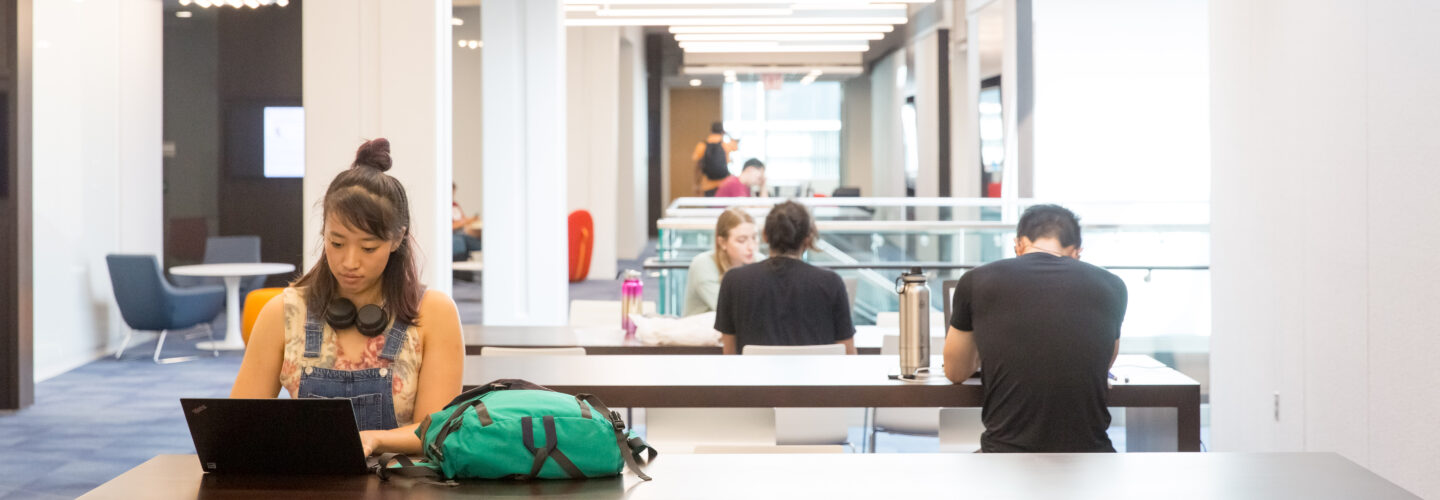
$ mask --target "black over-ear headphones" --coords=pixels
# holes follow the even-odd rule
[[[388,313],[381,307],[373,304],[367,305],[358,310],[350,300],[343,298],[337,298],[328,303],[325,313],[326,322],[334,329],[338,330],[355,326],[358,331],[368,337],[373,337],[383,334],[389,322]]]

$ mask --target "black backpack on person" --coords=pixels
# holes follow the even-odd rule
[[[704,176],[713,181],[723,180],[731,175],[728,169],[727,155],[722,142],[711,143],[707,142],[704,154],[700,160],[700,168]]]

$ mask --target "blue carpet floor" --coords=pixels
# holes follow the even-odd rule
[[[154,341],[129,347],[120,361],[108,356],[36,385],[36,403],[29,408],[0,417],[0,448],[8,450],[11,458],[0,462],[0,499],[67,499],[76,497],[161,453],[195,453],[178,400],[182,397],[227,397],[242,357],[240,352],[221,353],[220,357],[204,356],[194,361],[159,366],[149,360],[154,348]],[[173,334],[166,341],[165,357],[195,352],[194,341],[186,341]]]

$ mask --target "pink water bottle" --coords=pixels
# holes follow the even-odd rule
[[[636,325],[630,318],[630,314],[643,314],[643,285],[640,272],[635,270],[625,270],[622,288],[621,317],[621,325],[626,333],[626,338],[633,338],[636,332]]]

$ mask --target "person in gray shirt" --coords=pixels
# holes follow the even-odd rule
[[[733,207],[723,212],[717,219],[713,249],[697,255],[689,265],[683,313],[686,317],[715,310],[722,278],[728,270],[754,262],[758,246],[758,232],[753,218],[741,208]]]

